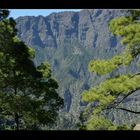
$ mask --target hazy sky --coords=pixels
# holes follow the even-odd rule
[[[54,12],[69,11],[79,11],[82,9],[9,9],[10,11],[10,17],[16,18],[20,16],[38,16],[39,15],[46,16]]]

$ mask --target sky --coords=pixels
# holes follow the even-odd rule
[[[20,16],[38,16],[39,15],[46,16],[54,12],[59,13],[57,12],[68,11],[76,11],[77,12],[81,10],[82,9],[9,9],[10,13],[10,17],[16,18]]]

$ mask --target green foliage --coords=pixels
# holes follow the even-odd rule
[[[126,17],[119,17],[112,20],[111,21],[109,24],[109,27],[111,31],[114,35],[117,35],[123,37],[121,41],[122,44],[125,45],[126,45],[124,52],[118,55],[113,57],[112,59],[106,60],[94,60],[89,63],[89,71],[92,72],[97,72],[97,73],[102,75],[105,74],[112,72],[112,70],[116,69],[121,65],[129,65],[140,52],[140,47],[139,49],[140,41],[140,25],[139,21],[135,20],[136,19],[131,17],[133,16],[130,16]],[[138,15],[139,11],[136,11],[136,13],[133,11],[134,16]]]
[[[43,73],[43,77],[46,78],[50,77],[51,75],[50,76],[51,72],[51,68],[50,65],[47,61],[41,64],[41,65],[37,67],[38,71]]]
[[[9,123],[7,129],[40,129],[44,126],[49,124],[53,124],[57,118],[58,114],[58,110],[63,106],[63,99],[58,95],[57,91],[58,85],[56,81],[51,77],[51,68],[48,62],[44,62],[39,66],[37,68],[32,60],[35,56],[34,50],[25,45],[25,44],[16,37],[17,33],[15,26],[15,20],[6,18],[8,16],[6,11],[0,10],[0,67],[0,112],[2,117],[7,116],[10,121],[14,121],[14,128]],[[5,121],[4,117],[2,120]]]
[[[89,130],[106,130],[113,125],[112,124],[109,120],[105,119],[103,116],[99,116],[93,115],[95,116],[88,120],[88,121],[86,125],[86,129]]]
[[[9,13],[9,11],[7,10],[0,10],[0,21],[8,17]]]
[[[102,115],[92,115],[92,117],[91,115],[89,119],[88,117],[88,120],[84,123],[87,125],[84,125],[84,124],[80,126],[80,130],[132,130],[132,128],[127,126],[126,124],[124,125],[116,125],[114,124],[109,120]]]
[[[88,102],[100,101],[100,103],[106,105],[107,103],[107,105],[112,102],[112,101],[116,99],[116,95],[117,96],[121,93],[122,97],[123,95],[127,95],[130,92],[134,90],[138,89],[140,88],[139,84],[140,86],[139,80],[140,82],[140,76],[138,75],[132,77],[131,75],[121,75],[120,77],[116,78],[109,79],[104,82],[103,81],[100,85],[93,88],[89,90],[84,92],[82,98],[83,96],[83,101]]]
[[[90,89],[83,92],[82,96],[82,100],[85,102],[90,103],[86,110],[84,111],[88,112],[90,104],[92,103],[97,104],[94,107],[92,115],[88,119],[86,123],[87,130],[88,129],[92,130],[101,129],[117,130],[126,129],[131,129],[125,125],[121,126],[114,126],[110,124],[108,120],[107,120],[103,117],[102,112],[108,108],[115,108],[122,102],[118,99],[122,98],[121,99],[125,98],[130,95],[135,91],[139,90],[140,88],[140,74],[138,73],[133,75],[132,74],[124,75],[118,75],[118,77],[112,78],[102,82],[98,85],[93,88]],[[138,18],[140,14],[140,10],[136,10],[129,12],[132,13],[128,16],[124,17],[119,17],[114,19],[109,23],[109,27],[111,31],[114,35],[120,36],[122,37],[121,44],[126,45],[124,51],[120,54],[115,56],[111,59],[105,60],[93,60],[89,63],[89,67],[88,68],[90,72],[96,72],[96,73],[101,75],[109,73],[116,69],[118,69],[120,65],[126,66],[130,64],[136,57],[140,52],[140,24]],[[101,124],[101,128],[99,124]]]
[[[116,129],[119,130],[132,130],[132,128],[127,126],[126,124],[118,126],[117,127]]]

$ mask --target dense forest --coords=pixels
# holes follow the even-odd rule
[[[139,90],[140,88],[139,83],[140,79],[139,64],[140,23],[139,22],[140,10],[83,10],[79,12],[64,12],[50,15],[46,17],[41,16],[35,17],[30,16],[20,17],[15,20],[9,17],[9,10],[0,10],[0,96],[0,129],[5,130],[78,130],[132,130],[134,126],[138,123],[140,111],[139,104]]]

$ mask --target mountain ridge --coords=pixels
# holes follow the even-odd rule
[[[126,14],[126,10],[100,9],[86,9],[79,12],[69,12],[53,13],[45,17],[41,16],[33,17],[28,16],[24,17],[20,17],[16,19],[19,38],[25,42],[29,46],[35,49],[36,55],[35,64],[38,65],[43,61],[48,60],[52,67],[54,76],[58,82],[60,87],[58,91],[64,99],[65,103],[65,107],[62,112],[63,112],[65,122],[69,122],[69,124],[60,122],[62,124],[56,129],[75,129],[77,128],[76,124],[79,122],[79,118],[80,112],[84,107],[81,102],[81,93],[85,90],[100,83],[103,80],[110,77],[111,75],[107,75],[102,78],[96,74],[88,73],[88,64],[90,60],[99,58],[100,59],[107,59],[119,53],[123,50],[123,46],[122,46],[119,41],[121,39],[114,36],[110,33],[108,26],[110,20],[116,17],[122,16]],[[121,69],[120,72],[126,71]],[[119,120],[114,122],[119,123]]]

